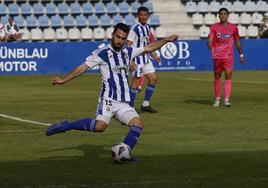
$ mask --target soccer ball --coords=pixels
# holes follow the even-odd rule
[[[121,144],[114,145],[111,150],[112,156],[115,162],[118,163],[122,163],[126,161],[130,160],[131,156],[131,150],[129,146],[123,143],[119,143]]]

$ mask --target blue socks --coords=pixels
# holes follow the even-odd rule
[[[124,143],[128,145],[132,150],[136,144],[139,137],[142,131],[142,128],[141,128],[137,126],[133,125],[134,126],[130,127],[130,129],[124,140]]]
[[[150,101],[154,91],[155,87],[155,85],[149,84],[148,84],[146,89],[145,98],[144,96],[144,101]]]
[[[66,131],[71,130],[82,130],[95,132],[96,121],[95,119],[85,118],[86,119],[77,120],[79,121],[65,123],[62,125],[63,127]]]
[[[136,95],[137,95],[138,90],[131,87],[130,88],[130,103],[129,103],[131,107],[134,107]]]

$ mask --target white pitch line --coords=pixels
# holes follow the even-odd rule
[[[232,82],[236,83],[240,83],[255,84],[268,84],[268,82],[260,81],[261,82],[255,81],[235,81],[233,80]],[[211,82],[214,80],[206,79],[192,78],[178,78],[176,79],[182,80],[197,81]]]
[[[32,124],[41,125],[49,126],[52,124],[40,122],[36,121],[32,121],[30,120],[24,119],[17,117],[12,116],[3,114],[0,114],[0,118],[1,117],[8,119],[14,120],[17,121],[24,122]]]
[[[15,133],[28,132],[36,132],[36,130],[0,130],[0,133]]]

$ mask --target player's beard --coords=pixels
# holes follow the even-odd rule
[[[120,51],[122,49],[123,45],[120,46],[120,44],[116,44],[113,40],[111,44],[113,48],[115,51]]]

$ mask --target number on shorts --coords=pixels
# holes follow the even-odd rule
[[[112,106],[112,101],[110,100],[105,100],[106,106]]]
[[[140,68],[139,71],[140,74],[144,73],[143,72],[143,68]]]

